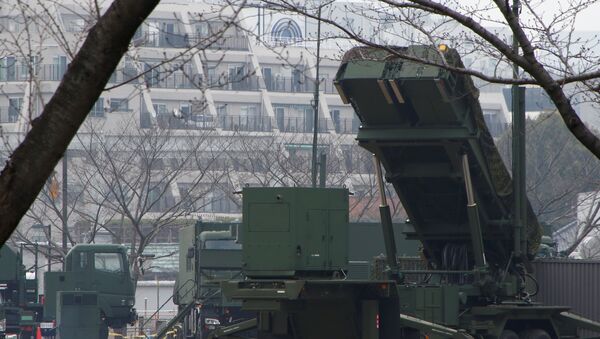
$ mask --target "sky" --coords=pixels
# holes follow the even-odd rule
[[[537,0],[521,0],[521,4],[527,1],[546,22],[551,21],[552,17],[564,11],[571,3],[592,2],[589,0],[557,0],[551,1]],[[600,24],[598,21],[598,17],[600,14],[600,0],[598,1],[593,1],[593,4],[580,13],[577,18],[575,26],[576,30],[595,31],[600,31]],[[448,0],[453,2],[457,2],[463,5],[483,6],[492,4],[493,5],[491,0]],[[501,14],[495,9],[492,13],[495,18],[499,18]],[[514,0],[510,0],[511,5]]]

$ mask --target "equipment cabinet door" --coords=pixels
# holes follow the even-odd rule
[[[314,209],[308,211],[308,219],[307,228],[305,234],[306,240],[305,244],[306,250],[304,254],[307,268],[321,268],[325,269],[327,267],[328,249],[328,210],[318,210]]]
[[[346,267],[348,260],[348,212],[345,210],[329,210],[329,223],[327,240],[328,252],[328,257],[327,268],[334,268]]]

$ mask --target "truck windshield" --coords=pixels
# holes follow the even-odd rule
[[[113,273],[119,273],[123,272],[123,263],[121,259],[121,255],[118,253],[94,253],[94,267],[96,270],[108,272]]]
[[[204,249],[212,249],[233,250],[241,250],[241,244],[235,242],[235,240],[231,239],[212,239],[210,240],[205,240],[204,245]]]

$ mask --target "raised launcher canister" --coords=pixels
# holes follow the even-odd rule
[[[394,186],[410,219],[406,232],[411,238],[420,240],[424,247],[424,254],[432,269],[468,271],[485,267],[490,275],[498,279],[507,273],[519,275],[517,264],[527,261],[527,255],[514,258],[515,246],[524,245],[516,251],[533,257],[539,246],[541,231],[535,216],[530,207],[523,243],[515,244],[512,220],[513,208],[512,181],[486,126],[478,99],[478,92],[469,77],[434,66],[414,63],[392,55],[388,52],[366,48],[355,48],[347,53],[337,75],[336,85],[343,100],[351,103],[361,122],[357,138],[360,145],[375,154],[385,169],[385,178]],[[426,46],[412,46],[395,49],[400,53],[439,64],[447,63],[455,67],[463,67],[458,54],[454,49],[439,50]],[[512,288],[501,291],[488,284],[486,293],[495,298],[499,296],[510,297],[519,292]],[[478,211],[476,217],[466,206],[476,204]],[[472,201],[468,202],[470,188]]]
[[[348,189],[284,187],[276,188],[259,188],[245,187],[243,191],[243,216],[242,236],[244,240],[242,259],[245,276],[252,278],[273,278],[330,277],[347,269],[348,257]]]

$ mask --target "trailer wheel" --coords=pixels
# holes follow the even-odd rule
[[[539,329],[531,329],[525,330],[519,333],[519,338],[522,339],[552,339],[550,335],[545,331],[545,330],[537,328]]]
[[[499,338],[500,339],[520,339],[519,335],[515,332],[514,331],[509,329],[504,329],[506,330],[503,330]]]

